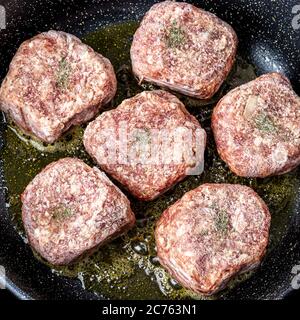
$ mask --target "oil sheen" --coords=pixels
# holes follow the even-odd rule
[[[230,75],[217,94],[209,101],[196,100],[177,94],[191,113],[195,115],[207,133],[208,137],[207,147],[205,155],[205,169],[203,174],[198,176],[190,176],[154,201],[148,202],[143,202],[135,200],[125,191],[132,203],[132,208],[137,218],[137,226],[127,234],[100,249],[90,257],[72,266],[55,268],[49,265],[55,273],[70,277],[77,277],[85,288],[103,297],[117,299],[184,299],[188,298],[205,299],[183,288],[173,279],[169,276],[159,264],[156,254],[153,233],[156,221],[165,209],[181,197],[186,192],[206,182],[225,183],[238,183],[248,185],[258,192],[268,205],[272,214],[272,223],[268,254],[272,251],[285,235],[290,221],[291,211],[296,196],[295,191],[299,184],[298,175],[294,172],[281,176],[264,179],[246,179],[235,176],[218,156],[210,128],[210,120],[213,107],[220,98],[231,89],[256,77],[254,67],[238,56],[236,63]],[[42,168],[51,162],[66,156],[78,157],[90,165],[95,165],[85,151],[82,142],[84,126],[80,126],[73,128],[54,144],[46,145],[22,134],[12,123],[8,123],[2,134],[5,140],[5,145],[1,152],[1,157],[3,164],[4,176],[8,190],[7,195],[7,202],[13,223],[20,235],[26,239],[21,219],[21,205],[20,196],[26,186]],[[118,91],[116,96],[110,104],[104,108],[107,110],[114,108],[124,100],[144,90],[153,90],[155,86],[148,84],[139,85],[132,74],[131,70],[129,53],[132,37],[138,25],[135,21],[127,23],[104,27],[95,32],[84,36],[83,41],[111,60],[117,74],[118,82]],[[249,273],[238,277],[231,282],[228,290],[252,275]],[[226,290],[219,295],[226,295]],[[214,296],[209,299],[219,298]],[[35,254],[37,258],[43,260]]]

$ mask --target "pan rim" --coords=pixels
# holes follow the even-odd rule
[[[6,284],[7,290],[19,299],[24,300],[42,300],[47,299],[47,294],[45,291],[44,294],[40,291],[35,291],[34,288],[30,288],[31,290],[21,283],[21,278],[15,277],[20,275],[16,272],[13,274],[7,275]],[[273,299],[278,300],[287,298],[291,294],[295,293],[297,291],[290,286],[286,285],[282,285],[276,293],[270,294],[272,300]],[[241,297],[237,300],[247,299],[248,298]],[[263,297],[260,299],[268,299],[266,294],[264,298]],[[298,210],[297,214],[299,218],[300,210]],[[56,298],[54,297],[50,298],[50,300]],[[4,0],[1,2],[9,2]],[[288,4],[289,0],[287,0]]]

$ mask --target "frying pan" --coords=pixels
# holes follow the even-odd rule
[[[291,81],[296,92],[300,95],[300,64],[297,60],[300,56],[300,27],[297,15],[300,11],[296,0],[277,1],[253,0],[224,0],[220,1],[204,0],[202,1],[188,1],[206,10],[210,11],[231,24],[238,34],[239,42],[239,55],[255,67],[257,75],[272,71],[278,71],[286,75]],[[6,28],[0,31],[0,79],[5,76],[10,61],[21,42],[40,32],[52,29],[62,30],[82,37],[104,26],[119,24],[128,21],[138,21],[156,1],[138,0],[83,0],[48,1],[36,0],[0,0],[0,5],[4,7],[6,12]],[[7,198],[10,192],[5,181],[5,173],[1,162],[0,170],[3,177],[0,182],[0,265],[5,267],[8,289],[21,299],[102,299],[101,291],[85,290],[78,279],[60,276],[35,257],[29,247],[20,236],[7,207]],[[299,205],[300,191],[297,182],[294,186],[294,196],[286,209],[286,218],[280,234],[280,240],[272,250],[268,253],[261,266],[253,276],[220,295],[220,299],[282,299],[293,291],[291,284],[294,276],[292,272],[293,267],[300,264],[300,209]],[[5,131],[7,127],[4,117],[1,123],[1,135],[0,140],[1,148],[6,149]],[[295,170],[286,179],[300,179],[299,170]],[[149,298],[159,298],[153,293]],[[135,298],[147,298],[139,296],[137,292]],[[272,218],[276,221],[276,213]],[[114,39],[105,39],[109,42]],[[109,53],[104,53],[110,58]]]

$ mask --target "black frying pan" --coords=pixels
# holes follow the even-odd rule
[[[216,14],[233,26],[239,36],[239,57],[254,66],[257,75],[271,71],[283,72],[291,81],[297,93],[300,94],[300,21],[297,17],[300,8],[295,7],[297,0],[276,1],[254,0],[224,0],[220,1],[205,0],[201,1],[188,1]],[[59,29],[83,37],[104,26],[139,20],[155,1],[139,0],[124,1],[120,0],[72,0],[59,1],[25,0],[0,0],[0,5],[5,7],[7,24],[5,30],[0,30],[0,79],[4,77],[11,59],[21,42],[40,32],[52,29]],[[300,262],[300,208],[299,169],[284,177],[272,178],[267,181],[239,181],[224,168],[225,180],[250,184],[260,192],[267,201],[272,211],[271,248],[258,271],[248,279],[236,285],[230,290],[224,292],[218,297],[224,299],[282,299],[293,291],[291,284],[293,279],[292,268]],[[20,227],[7,210],[7,199],[10,195],[10,190],[6,188],[8,172],[7,152],[4,164],[0,166],[1,174],[7,178],[0,181],[0,265],[5,266],[8,289],[20,298],[27,299],[97,299],[106,296],[116,297],[116,288],[111,289],[111,293],[101,291],[101,284],[94,290],[85,290],[78,279],[60,276],[52,272],[51,268],[35,258],[29,247],[19,235]],[[155,282],[150,280],[141,285],[134,281],[128,282],[132,293],[128,298],[158,298],[162,297]],[[128,77],[127,70],[120,69],[119,61],[110,56],[110,45],[114,44],[114,33],[110,32],[99,42],[106,42],[103,52],[122,73],[121,78],[120,90],[124,89],[124,78]],[[209,132],[209,120],[205,119],[205,115],[209,115],[214,102],[207,107],[191,106],[192,112],[200,115],[200,121]],[[12,170],[11,175],[17,174],[20,182],[20,191],[32,177],[33,173],[27,173],[25,164],[18,173]],[[3,154],[8,151],[7,126],[4,118],[1,125],[1,145]],[[280,191],[280,182],[287,184],[293,181],[293,196],[290,192],[286,200]],[[123,59],[128,60],[127,52],[131,39],[130,31],[125,31],[125,48]],[[209,173],[211,161],[220,161],[208,150],[206,169]],[[138,220],[143,221],[143,211],[133,200]],[[18,149],[10,158],[13,167],[18,157],[22,150]],[[267,187],[273,183],[279,188],[279,192],[270,194]],[[141,287],[145,287],[148,294],[139,294]],[[168,192],[167,197],[175,193],[181,195],[175,189]],[[123,240],[118,240],[112,245],[121,246]],[[284,204],[279,214],[276,206]],[[94,43],[94,47],[99,50],[99,43]],[[276,236],[277,242],[272,239]]]

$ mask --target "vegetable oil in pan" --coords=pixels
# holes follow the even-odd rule
[[[267,203],[272,214],[272,222],[269,247],[268,252],[274,249],[284,236],[287,230],[290,220],[291,209],[296,197],[295,191],[299,185],[299,170],[285,175],[264,179],[246,179],[235,176],[218,156],[210,128],[210,119],[213,107],[220,98],[232,88],[255,78],[255,68],[239,57],[232,72],[217,94],[210,100],[204,102],[177,94],[191,113],[195,115],[208,135],[208,139],[205,157],[205,170],[201,176],[190,176],[154,201],[148,202],[137,201],[128,194],[138,221],[136,227],[122,237],[103,247],[91,256],[71,266],[65,267],[59,267],[48,266],[56,273],[66,276],[79,278],[85,288],[107,298],[124,299],[159,299],[168,298],[173,299],[202,298],[183,288],[160,267],[156,254],[153,233],[155,223],[165,209],[181,197],[186,192],[206,182],[245,184],[255,189]],[[24,237],[24,232],[21,219],[21,208],[20,195],[27,185],[41,169],[51,162],[67,156],[78,157],[90,165],[94,165],[82,146],[82,138],[84,126],[76,127],[67,132],[59,141],[52,145],[46,145],[22,134],[13,124],[9,124],[3,133],[6,143],[1,153],[5,178],[8,189],[7,199],[11,216],[14,224],[19,233]],[[82,41],[88,44],[111,60],[117,73],[118,83],[118,91],[116,97],[105,109],[114,108],[126,98],[130,97],[144,90],[154,90],[156,86],[149,84],[139,85],[131,72],[129,52],[132,37],[138,25],[135,21],[102,28],[98,31],[87,35]],[[229,285],[229,289],[248,278],[251,274],[247,273],[234,279]],[[217,294],[209,299],[218,298]],[[36,255],[38,259],[43,260]]]

